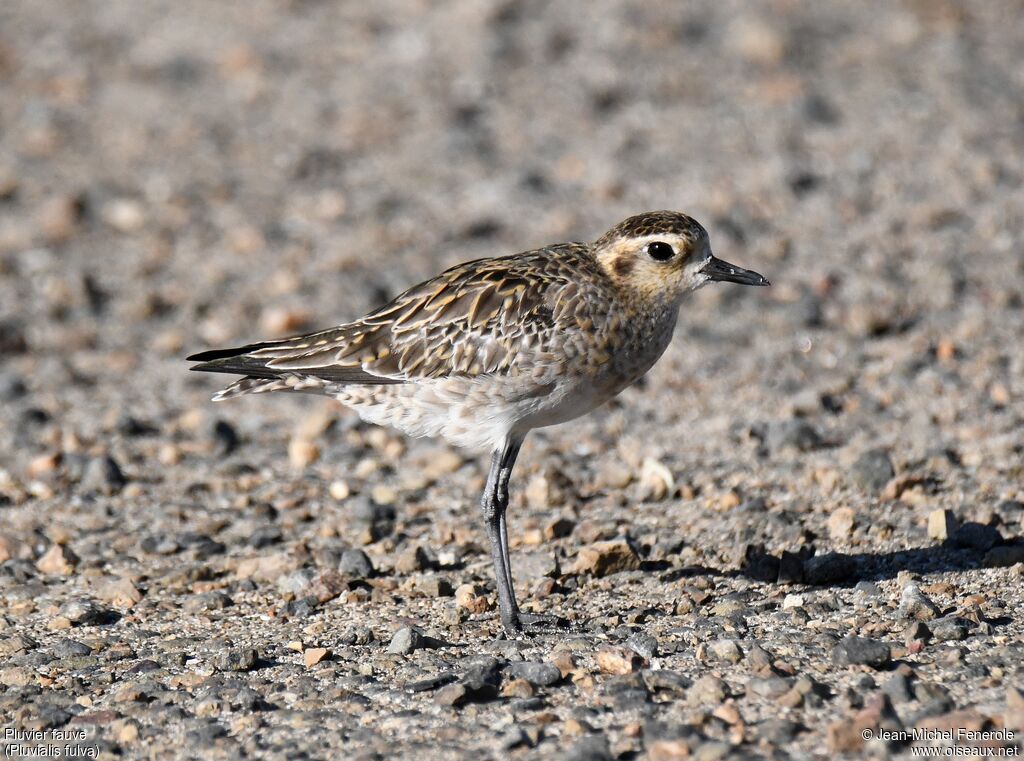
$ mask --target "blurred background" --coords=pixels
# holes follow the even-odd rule
[[[686,563],[730,565],[733,546],[756,537],[776,552],[830,534],[825,521],[840,501],[854,512],[848,542],[869,554],[922,543],[928,510],[944,507],[1013,535],[1020,526],[1024,320],[1024,6],[1018,0],[863,2],[601,0],[581,2],[247,0],[243,3],[7,0],[0,5],[0,504],[4,505],[0,555],[13,560],[22,600],[65,597],[85,584],[74,572],[58,584],[37,564],[54,547],[69,547],[81,565],[124,573],[236,556],[358,541],[343,512],[349,495],[367,495],[405,515],[441,509],[404,532],[445,545],[444,521],[471,526],[481,477],[475,461],[443,456],[451,470],[416,481],[413,472],[445,449],[366,429],[325,400],[281,395],[209,404],[221,378],[187,373],[186,353],[346,322],[453,263],[569,240],[592,240],[630,213],[664,208],[688,211],[706,226],[717,255],[770,277],[772,289],[704,288],[683,310],[674,346],[646,381],[597,415],[532,437],[520,466],[533,491],[515,500],[526,526],[566,510],[607,510],[609,525],[658,532],[658,520],[690,526]],[[787,519],[775,523],[722,515],[754,494]],[[647,488],[638,474],[646,457],[675,475],[671,488]],[[294,519],[251,539],[270,519],[254,509],[265,501]],[[912,477],[888,495],[918,494],[900,503],[879,503],[878,490],[894,475]],[[670,511],[621,510],[666,493],[678,497]],[[177,588],[153,581],[147,599],[172,599]],[[373,548],[383,556],[403,548],[401,535]]]

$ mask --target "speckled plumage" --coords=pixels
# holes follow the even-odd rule
[[[511,256],[466,262],[412,288],[360,320],[308,335],[199,354],[189,359],[204,361],[195,370],[236,373],[246,376],[214,396],[216,400],[269,391],[304,391],[331,395],[373,423],[393,426],[411,435],[441,436],[457,445],[496,452],[483,503],[485,516],[494,521],[492,540],[505,628],[518,631],[519,617],[511,591],[504,520],[508,476],[522,440],[531,429],[569,421],[604,403],[647,372],[670,344],[682,296],[715,278],[756,285],[768,283],[760,276],[726,264],[712,257],[706,231],[693,219],[677,212],[660,211],[630,217],[591,244],[571,243],[554,245]]]
[[[669,343],[676,318],[674,303],[646,303],[625,292],[602,270],[590,246],[569,242],[503,258],[477,260],[455,266],[434,279],[414,287],[361,320],[306,336],[256,345],[243,356],[273,378],[245,378],[216,395],[218,400],[249,393],[285,390],[317,392],[333,396],[373,423],[393,426],[411,435],[439,435],[461,446],[478,449],[493,448],[508,432],[564,422],[606,401],[647,371]],[[217,361],[220,370],[237,366],[239,356]],[[237,372],[256,372],[243,366]]]

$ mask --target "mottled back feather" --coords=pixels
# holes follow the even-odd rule
[[[558,323],[568,318],[571,325],[586,319],[573,320],[575,313],[584,311],[578,282],[581,271],[598,280],[605,277],[584,244],[564,244],[513,256],[472,261],[455,266],[435,278],[410,289],[362,319],[337,327],[301,336],[194,355],[191,359],[207,361],[191,369],[242,374],[250,377],[273,379],[285,375],[312,376],[340,384],[400,383],[415,379],[516,374],[518,362],[534,367],[548,350]]]

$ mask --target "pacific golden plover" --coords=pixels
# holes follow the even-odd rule
[[[645,374],[665,351],[671,339],[683,296],[711,281],[763,286],[770,284],[762,275],[728,264],[712,255],[707,231],[691,217],[669,210],[630,216],[591,244],[565,243],[500,258],[482,259],[458,265],[407,291],[360,320],[311,334],[192,355],[193,370],[239,374],[244,376],[214,396],[214,400],[270,391],[302,391],[328,395],[351,407],[366,421],[395,427],[412,436],[440,436],[457,445],[493,453],[481,504],[496,580],[501,621],[511,635],[538,617],[520,613],[514,596],[505,518],[511,470],[529,430],[569,421],[606,402]]]

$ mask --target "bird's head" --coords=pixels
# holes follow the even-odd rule
[[[713,256],[707,232],[696,220],[682,213],[670,211],[654,211],[633,216],[618,224],[594,243],[595,255],[601,267],[617,287],[645,301],[676,302],[685,294],[710,282],[719,281],[761,286],[769,285],[768,280],[758,273],[731,265]]]

